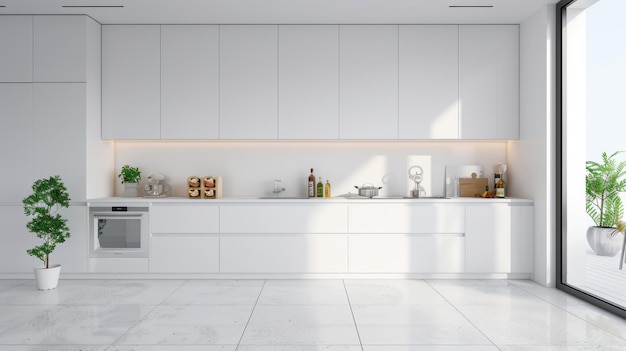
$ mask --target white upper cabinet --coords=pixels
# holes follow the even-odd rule
[[[219,135],[219,27],[215,25],[163,25],[161,29],[161,139],[217,139]]]
[[[340,139],[398,139],[398,25],[340,25],[340,122]]]
[[[86,200],[86,117],[86,83],[35,83],[33,90],[33,122],[32,126],[34,147],[33,168],[35,179],[58,175],[62,177],[72,200],[77,202]]]
[[[0,173],[0,184],[10,184],[10,186],[5,186],[0,189],[0,202],[12,202],[19,203],[31,190],[33,167],[32,157],[35,150],[32,130],[33,124],[33,114],[32,109],[33,89],[32,84],[14,83],[0,84],[0,118],[2,122],[2,128],[0,128],[0,162],[6,171]]]
[[[399,139],[455,139],[459,138],[458,93],[458,25],[399,25]]]
[[[0,16],[0,56],[0,82],[33,82],[33,16],[17,16]]]
[[[459,29],[459,86],[461,139],[519,139],[519,25],[461,25]]]
[[[160,134],[160,25],[110,25],[102,27],[102,139],[160,139]]]
[[[339,135],[338,125],[339,119],[339,70],[339,50],[338,46],[339,36],[337,25],[280,25],[279,30],[279,139],[338,139]]]
[[[221,25],[220,30],[220,121],[219,126],[221,139],[278,139],[278,25]]]
[[[34,82],[86,82],[87,48],[87,42],[86,21],[92,21],[85,16],[56,16],[34,16]]]

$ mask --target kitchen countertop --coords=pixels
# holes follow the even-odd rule
[[[376,197],[372,199],[366,198],[346,198],[342,197],[322,198],[287,198],[273,199],[254,197],[250,196],[248,197],[226,197],[218,199],[192,199],[185,197],[166,197],[158,198],[136,197],[115,197],[91,199],[87,200],[87,204],[118,203],[161,203],[218,204],[241,203],[348,203],[352,204],[371,203],[445,203],[475,204],[496,203],[532,204],[534,200],[509,197],[503,199],[493,198],[476,198],[470,197],[448,198],[418,198],[418,199],[398,197]]]

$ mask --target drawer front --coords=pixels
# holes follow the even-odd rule
[[[383,205],[369,204],[351,205],[349,209],[349,233],[382,233],[427,234],[460,234],[465,232],[465,206],[443,205],[419,205],[387,204]]]
[[[154,235],[152,238],[152,254],[150,271],[154,273],[214,273],[219,272],[219,237],[215,236],[197,235],[180,234],[178,235]]]
[[[278,234],[301,233],[347,233],[347,206],[343,205],[322,204],[312,205],[305,204],[279,205],[266,204],[261,206],[253,205],[222,206],[220,216],[220,227],[221,233],[255,233]]]
[[[219,233],[219,206],[211,205],[186,205],[154,205],[150,210],[150,233],[166,233],[170,234],[183,233]]]
[[[460,235],[422,235],[418,236],[408,235],[363,234],[365,235],[349,235],[349,269],[351,273],[465,273],[465,238]]]
[[[149,258],[90,258],[89,261],[90,266],[89,268],[89,272],[102,273],[149,273]]]
[[[287,236],[260,236],[239,236],[221,237],[221,253],[220,260],[221,272],[231,273],[347,273],[347,235],[309,235]]]

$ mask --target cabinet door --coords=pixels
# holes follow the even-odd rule
[[[219,237],[215,236],[197,235],[180,234],[178,235],[153,235],[151,239],[151,249],[150,272],[155,273],[215,273],[219,272]]]
[[[50,257],[51,263],[62,265],[62,271],[65,273],[83,273],[87,272],[88,260],[88,218],[87,209],[86,205],[71,205],[70,207],[61,211],[61,215],[68,220],[68,225],[71,236],[63,243],[57,246],[54,252]]]
[[[519,25],[460,25],[459,30],[459,99],[463,102],[460,109],[461,139],[519,139]]]
[[[2,230],[0,230],[0,238],[3,242],[0,246],[0,273],[32,273],[32,269],[38,262],[26,253],[26,250],[33,248],[35,241],[35,236],[27,230],[26,225],[29,220],[24,214],[22,205],[0,205],[0,223],[2,223]]]
[[[279,30],[279,139],[338,139],[339,108],[338,101],[339,92],[338,61],[339,57],[338,48],[338,25],[280,25]]]
[[[345,273],[348,269],[348,241],[346,235],[310,235],[268,236],[259,234],[252,236],[221,236],[220,241],[220,271],[227,273]]]
[[[512,248],[511,253],[511,267],[512,273],[532,273],[534,266],[534,206],[511,206],[511,244]]]
[[[61,176],[73,202],[86,201],[86,83],[34,83],[33,114],[33,144],[34,148],[33,167],[35,179],[46,178],[55,175]]]
[[[34,82],[86,82],[87,47],[86,30],[86,17],[70,15],[66,16],[34,16]]]
[[[343,205],[320,204],[316,205],[266,205],[253,206],[237,205],[220,207],[220,233],[266,233],[270,234],[279,233],[289,234],[298,233],[347,233],[347,207]]]
[[[184,233],[188,234],[193,233],[199,234],[214,233],[219,233],[219,207],[210,205],[154,205],[150,211],[150,233],[180,234]]]
[[[466,271],[469,273],[511,273],[511,257],[513,249],[511,245],[511,208],[507,205],[484,205],[480,206],[466,206]]]
[[[461,273],[465,271],[465,240],[462,234],[454,235],[397,235],[375,234],[364,234],[360,235],[351,235],[349,239],[349,265],[351,273]]]
[[[4,15],[0,17],[0,46],[3,50],[0,50],[0,82],[33,82],[33,16],[16,16]]]
[[[102,28],[102,139],[160,139],[160,25],[107,25]]]
[[[419,205],[389,204],[382,205],[366,204],[364,205],[350,205],[349,210],[349,227],[350,233],[383,233],[426,234],[461,234],[465,232],[465,211],[463,206],[447,205]]]
[[[399,25],[399,139],[457,139],[459,135],[458,110],[458,25]]]
[[[276,25],[221,25],[220,30],[220,139],[276,139],[278,135],[278,47],[278,30]]]
[[[31,192],[33,168],[32,156],[35,149],[32,129],[33,125],[32,97],[33,93],[32,84],[13,83],[2,83],[0,87],[0,114],[2,121],[2,128],[0,128],[0,163],[4,166],[4,171],[0,173],[0,184],[11,185],[0,188],[0,202],[19,202]]]
[[[340,139],[398,139],[398,25],[340,25]]]
[[[217,139],[219,132],[219,29],[217,25],[166,25],[161,27],[161,139]]]

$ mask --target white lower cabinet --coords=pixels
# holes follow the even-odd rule
[[[149,258],[90,258],[89,263],[89,271],[96,273],[149,273]]]
[[[151,239],[151,264],[150,271],[153,273],[215,273],[219,272],[219,259],[220,255],[219,248],[219,237],[215,236],[187,234],[180,234],[162,235],[153,235]]]
[[[228,273],[344,273],[348,271],[348,239],[346,235],[336,234],[322,234],[318,235],[294,235],[274,236],[270,235],[222,236],[220,246],[220,262],[221,272]]]
[[[461,235],[401,235],[379,234],[359,234],[350,236],[349,255],[349,272],[354,273],[463,273],[465,269],[465,238]]]
[[[435,205],[431,204],[417,205],[395,204],[364,204],[360,205],[350,205],[349,210],[349,233],[399,233],[414,234],[455,233],[459,234],[465,232],[465,214],[463,206],[455,205]]]
[[[467,220],[466,237],[467,273],[528,273],[532,271],[533,214],[531,206],[483,205],[467,206],[466,211]]]
[[[88,224],[87,209],[86,205],[73,205],[68,208],[62,210],[61,215],[68,220],[68,225],[71,236],[63,243],[57,246],[55,250],[50,256],[50,264],[61,264],[61,269],[62,273],[83,273],[87,272],[88,258],[88,252],[86,248],[88,247]]]
[[[34,246],[35,240],[35,234],[28,232],[26,224],[29,220],[24,214],[22,205],[0,205],[0,223],[2,223],[2,230],[0,230],[0,239],[3,243],[0,246],[0,273],[26,273],[31,272],[36,263],[34,259],[26,253],[26,249],[30,249]]]

